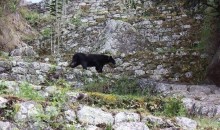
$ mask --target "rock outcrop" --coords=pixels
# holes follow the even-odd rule
[[[110,20],[108,21],[107,21],[106,25],[98,40],[98,44],[96,44],[95,50],[100,53],[109,53],[113,55],[120,53],[118,52],[123,53],[127,55],[127,54],[136,52],[138,50],[142,50],[144,45],[146,46],[150,43],[146,40],[144,40],[144,37],[130,24],[129,23],[118,20]]]

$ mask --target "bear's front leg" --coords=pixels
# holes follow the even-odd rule
[[[87,70],[87,63],[86,62],[82,62],[81,64],[83,68],[83,69]]]
[[[103,66],[96,66],[96,70],[98,73],[102,73],[103,71],[102,72]]]

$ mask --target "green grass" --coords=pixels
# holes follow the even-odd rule
[[[195,119],[198,123],[198,129],[201,130],[219,130],[220,128],[220,122],[215,119],[212,119],[204,117],[202,118],[203,117],[199,118],[195,118]]]
[[[19,92],[17,94],[18,97],[25,98],[37,101],[40,100],[44,100],[44,99],[36,90],[35,91],[31,85],[25,82],[24,82],[20,84],[19,87]]]
[[[90,82],[85,84],[84,90],[88,92],[99,92],[109,94],[126,95],[134,95],[139,96],[148,94],[150,90],[146,89],[140,88],[138,84],[137,79],[133,78],[126,77],[122,77],[118,79],[113,79],[105,77],[101,78],[94,78],[94,81]]]
[[[19,2],[18,0],[9,0],[8,3],[9,8],[12,12],[16,12],[17,8],[18,8]]]
[[[169,117],[182,116],[186,116],[187,112],[183,105],[183,104],[179,98],[165,98],[161,96],[157,95],[158,96],[147,95],[143,96],[125,95],[109,94],[105,94],[97,92],[88,92],[88,97],[86,97],[83,101],[85,104],[90,105],[94,105],[100,107],[104,107],[110,109],[131,109],[142,110],[142,112],[147,113],[145,112],[149,113],[149,112],[155,115],[157,115]]]
[[[44,28],[41,32],[41,33],[43,37],[47,37],[47,38],[51,36],[52,32],[52,29],[50,28]]]
[[[35,27],[39,25],[48,24],[54,21],[54,17],[46,15],[39,14],[38,12],[29,10],[29,9],[23,7],[23,8],[20,9],[20,11],[21,15],[25,18],[32,27]]]
[[[5,81],[0,81],[0,95],[8,93],[7,92],[7,87],[5,83],[3,82]]]
[[[82,17],[76,16],[78,17],[74,17],[71,19],[71,23],[76,26],[78,27],[82,25],[81,18]]]
[[[160,115],[163,115],[167,117],[181,116],[185,116],[187,115],[187,111],[184,106],[182,102],[179,98],[168,98],[164,99],[164,104],[161,106],[163,106],[160,112],[156,114]]]
[[[23,17],[33,26],[37,24],[38,24],[38,23],[40,20],[40,14],[36,13],[38,12],[31,11],[25,8],[22,8],[20,11]]]

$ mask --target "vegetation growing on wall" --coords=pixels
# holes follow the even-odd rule
[[[18,7],[20,0],[1,0],[0,3],[0,15],[3,15],[1,14],[6,13],[6,15],[10,13],[12,13],[17,12],[15,11],[19,8]]]

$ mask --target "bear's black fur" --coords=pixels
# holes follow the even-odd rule
[[[99,54],[87,54],[81,53],[77,53],[73,55],[71,63],[69,64],[70,65],[68,66],[73,68],[79,65],[82,65],[83,69],[87,69],[87,67],[95,67],[97,71],[97,72],[101,73],[104,65],[110,63],[114,64],[114,65],[116,64],[114,59],[110,56]]]

